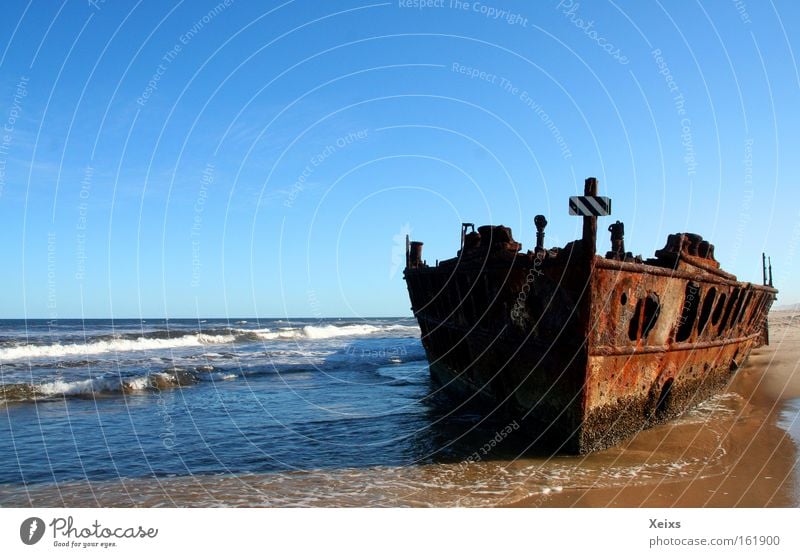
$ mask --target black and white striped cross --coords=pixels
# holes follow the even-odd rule
[[[569,198],[569,214],[577,216],[607,216],[611,214],[611,199],[603,196],[573,196]]]

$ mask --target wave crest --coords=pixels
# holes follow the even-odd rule
[[[89,379],[68,381],[60,379],[39,384],[16,384],[0,385],[0,402],[19,402],[35,400],[50,399],[63,396],[70,397],[92,396],[103,394],[129,394],[142,391],[154,391],[196,384],[204,378],[193,372],[177,368],[171,369],[139,376],[123,377],[98,377]]]
[[[240,342],[279,341],[293,340],[302,341],[324,340],[341,337],[348,337],[372,335],[379,333],[390,333],[410,336],[420,334],[417,326],[397,325],[378,326],[366,324],[330,325],[309,325],[302,327],[286,327],[274,331],[268,328],[254,329],[232,328],[211,330],[204,333],[193,331],[154,331],[140,334],[134,337],[131,333],[115,337],[105,336],[85,343],[63,344],[59,343],[47,344],[28,344],[0,347],[0,361],[11,361],[96,355],[118,352],[150,351],[224,344]]]
[[[321,340],[339,337],[372,335],[376,333],[394,332],[399,333],[405,332],[419,334],[419,328],[415,326],[396,325],[382,326],[377,326],[365,324],[337,325],[326,325],[320,326],[308,325],[301,328],[284,328],[274,332],[268,330],[263,332],[253,331],[260,338],[264,340],[289,340],[294,339]]]
[[[235,341],[235,335],[220,335],[190,334],[179,337],[167,338],[147,338],[103,340],[86,343],[76,344],[22,345],[0,349],[0,360],[12,360],[94,355],[113,352],[143,351],[230,343]]]

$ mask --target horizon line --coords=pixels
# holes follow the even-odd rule
[[[267,317],[241,316],[229,316],[221,317],[217,316],[183,317],[156,317],[152,316],[148,317],[39,317],[0,317],[0,321],[49,321],[70,320],[74,321],[101,320],[194,320],[202,319],[227,320],[235,319],[242,320],[266,320],[285,319],[306,320],[308,321],[330,319],[349,319],[356,320],[403,318],[414,318],[413,314],[404,316],[400,315],[368,316],[370,317],[358,316],[289,316]]]

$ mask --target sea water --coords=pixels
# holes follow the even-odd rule
[[[448,405],[431,384],[419,329],[414,319],[206,319],[186,320],[0,321],[0,506],[264,505],[314,506],[496,505],[511,504],[555,505],[646,504],[669,506],[675,501],[650,496],[662,491],[679,498],[689,492],[700,503],[729,493],[715,487],[744,465],[749,466],[740,494],[730,487],[730,504],[794,504],[797,492],[793,477],[797,451],[778,419],[752,402],[757,383],[744,372],[741,387],[722,394],[667,425],[644,432],[618,447],[583,457],[530,453],[517,437],[513,421]],[[743,459],[742,450],[752,455],[783,454],[783,460]],[[763,500],[744,497],[747,492],[763,493]],[[636,499],[620,496],[635,490]]]

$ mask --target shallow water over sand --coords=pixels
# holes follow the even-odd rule
[[[228,448],[240,457],[226,458],[226,444],[207,431],[201,438],[216,448],[208,462],[186,463],[191,473],[175,473],[176,468],[158,473],[117,473],[112,469],[80,479],[65,477],[57,482],[38,481],[26,487],[15,481],[0,485],[0,506],[486,506],[509,505],[542,506],[636,506],[787,507],[800,505],[798,446],[800,439],[800,318],[774,312],[771,317],[771,346],[758,349],[736,375],[728,390],[669,424],[642,432],[625,445],[583,457],[522,456],[510,437],[496,436],[507,424],[481,423],[473,417],[444,418],[427,404],[428,387],[423,362],[394,362],[369,368],[394,382],[390,387],[364,386],[373,400],[361,408],[361,419],[311,424],[295,422],[294,432],[280,441],[295,444],[283,452],[270,438],[259,437],[268,426],[260,408],[229,408],[229,412],[253,412],[243,435],[253,445],[244,451],[236,438]],[[327,384],[327,412],[355,413],[354,400]],[[197,428],[208,428],[222,418],[211,403],[206,409],[193,403],[180,408],[194,413]],[[96,418],[98,409],[81,400],[67,402],[71,412],[86,412]],[[297,393],[313,392],[317,379],[309,374],[297,384]],[[232,383],[220,386],[217,394],[227,401],[243,399],[226,394]],[[254,383],[249,389],[274,389],[278,383]],[[278,454],[284,466],[263,464]],[[382,406],[406,410],[380,414]],[[351,394],[356,377],[347,375]],[[243,465],[239,460],[249,454],[253,460]],[[172,393],[199,393],[178,388]],[[484,455],[481,448],[495,439]],[[20,409],[8,407],[9,416]]]

